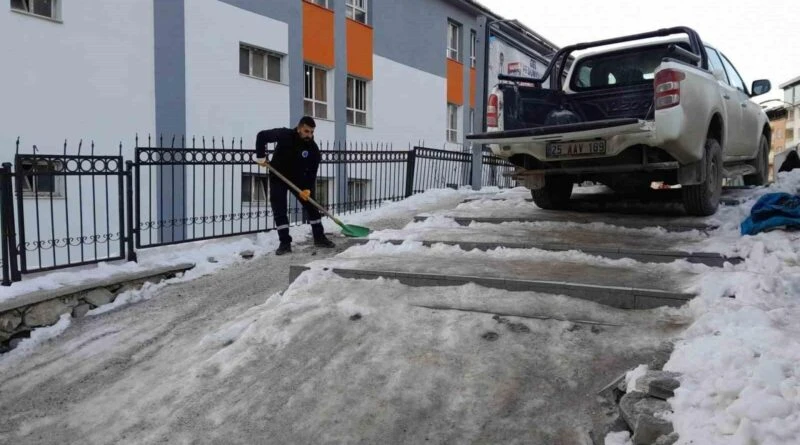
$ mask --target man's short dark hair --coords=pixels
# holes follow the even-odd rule
[[[315,122],[313,118],[309,116],[305,116],[300,119],[300,120],[298,125],[302,126],[303,125],[307,126],[311,128],[315,128],[316,126]]]

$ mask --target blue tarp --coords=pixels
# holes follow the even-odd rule
[[[754,235],[760,232],[781,228],[792,230],[800,230],[800,195],[793,195],[786,193],[771,193],[763,196],[758,200],[751,210],[751,215],[740,224],[741,235]]]

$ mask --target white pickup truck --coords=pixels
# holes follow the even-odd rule
[[[569,46],[557,51],[542,78],[537,79],[503,75],[487,101],[486,132],[466,136],[469,140],[488,145],[494,154],[507,159],[517,167],[512,177],[531,189],[534,202],[544,209],[562,209],[568,207],[574,183],[588,181],[603,183],[616,191],[634,191],[648,189],[653,181],[681,186],[685,210],[692,215],[711,215],[717,211],[723,178],[743,177],[746,184],[761,185],[767,182],[771,131],[766,114],[751,98],[769,92],[772,86],[768,80],[757,80],[748,88],[732,64],[720,51],[702,42],[696,31],[686,27],[676,27],[652,32]],[[618,47],[576,55],[566,77],[562,74],[572,53],[609,45]],[[623,47],[618,44],[647,40]],[[548,79],[550,88],[541,87]]]

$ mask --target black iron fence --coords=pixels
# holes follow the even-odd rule
[[[2,235],[2,285],[10,285],[24,274],[124,259],[135,262],[137,249],[257,233],[275,229],[269,201],[269,173],[254,163],[254,151],[242,147],[242,140],[196,140],[153,144],[149,138],[146,145],[136,147],[133,161],[125,161],[121,153],[117,156],[73,155],[17,154],[14,164],[6,163],[0,167],[0,231]],[[455,188],[472,184],[473,154],[420,147],[398,151],[385,144],[324,144],[314,192],[315,200],[339,215],[378,208],[388,201],[396,201],[433,188]],[[484,152],[481,161],[482,186],[510,187],[512,183],[503,174],[513,168],[505,161]],[[290,195],[289,217],[293,225],[305,222],[303,207]]]

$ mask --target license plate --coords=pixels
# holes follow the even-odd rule
[[[546,147],[546,157],[550,158],[587,156],[602,155],[606,155],[606,141],[602,140],[596,141],[587,141],[569,142],[549,143]]]

